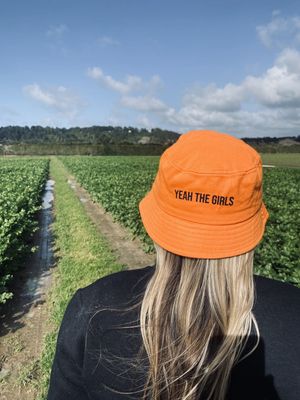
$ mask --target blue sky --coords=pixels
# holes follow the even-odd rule
[[[13,125],[36,125],[60,127],[102,125],[136,126],[149,128],[158,127],[184,132],[190,129],[214,129],[240,136],[277,136],[300,135],[300,1],[255,1],[250,2],[233,0],[216,1],[138,0],[81,1],[57,0],[3,0],[0,5],[0,126]]]

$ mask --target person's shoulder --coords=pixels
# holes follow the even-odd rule
[[[154,269],[154,265],[150,265],[145,267],[132,269],[128,269],[122,270],[108,274],[100,278],[94,282],[80,289],[83,292],[90,292],[97,291],[100,289],[102,290],[107,287],[111,288],[115,288],[117,289],[124,286],[126,287],[144,280],[144,279],[149,277],[152,273]]]
[[[123,270],[109,274],[84,287],[79,289],[82,301],[87,304],[88,303],[94,304],[97,303],[112,305],[114,303],[118,303],[122,300],[130,299],[130,298],[143,290],[150,277],[152,276],[155,267],[152,265],[141,268]]]
[[[288,282],[285,282],[278,280],[255,274],[254,279],[255,283],[258,288],[263,288],[265,292],[266,291],[270,292],[271,294],[274,290],[275,291],[283,295],[292,295],[298,297],[300,296],[300,288],[295,285]]]
[[[260,308],[267,310],[272,310],[271,314],[277,311],[286,316],[286,317],[290,317],[292,315],[297,316],[298,320],[300,317],[300,288],[290,283],[277,280],[257,275],[254,275],[254,279],[256,291],[256,300]]]

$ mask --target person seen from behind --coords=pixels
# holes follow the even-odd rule
[[[139,203],[139,210],[145,230],[153,241],[156,251],[155,265],[113,273],[102,278],[75,293],[68,305],[59,331],[48,391],[48,400],[120,400],[124,399],[183,400],[300,400],[300,289],[290,284],[253,274],[254,251],[263,237],[269,214],[263,201],[263,175],[261,158],[257,152],[243,141],[227,133],[194,130],[184,134],[161,155],[157,174],[150,190]]]

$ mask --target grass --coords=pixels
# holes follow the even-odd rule
[[[300,167],[300,153],[260,153],[263,163],[264,164],[269,164],[274,165],[278,167]]]
[[[50,332],[45,336],[44,349],[38,365],[30,366],[28,370],[23,373],[19,380],[26,383],[30,380],[33,385],[39,388],[39,400],[45,399],[48,391],[50,373],[54,355],[58,330],[67,305],[69,301],[77,289],[85,286],[108,274],[124,269],[124,266],[117,263],[115,257],[105,239],[101,237],[87,215],[82,205],[68,184],[66,172],[62,164],[56,157],[52,157],[50,164],[50,176],[55,181],[54,190],[54,213],[55,217],[52,227],[56,244],[54,250],[57,262],[57,266],[53,278],[52,288],[49,295],[48,302],[50,309]]]
[[[49,331],[44,340],[43,352],[41,358],[30,363],[19,372],[18,383],[23,386],[31,385],[39,391],[37,400],[45,400],[48,389],[50,373],[54,355],[58,330],[68,302],[78,288],[83,287],[106,275],[125,268],[116,262],[115,257],[105,239],[101,237],[86,213],[83,206],[74,193],[67,182],[67,177],[65,169],[62,164],[56,157],[52,157],[50,164],[50,174],[55,183],[55,195],[54,210],[55,218],[52,228],[55,240],[55,253],[57,261],[57,266],[53,275],[52,289],[48,297],[49,313],[50,311]],[[261,154],[263,163],[279,166],[300,167],[300,154],[275,154]],[[22,343],[15,342],[17,352],[23,350]]]
[[[30,384],[34,384],[36,390],[38,387],[37,383],[38,379],[41,375],[41,370],[40,361],[38,360],[34,360],[30,362],[27,365],[22,367],[18,373],[18,376],[16,384],[19,386],[26,386]]]
[[[10,352],[9,350],[10,355],[12,354],[19,353],[25,349],[24,344],[20,338],[19,335],[15,334],[15,335],[10,337],[5,343],[5,345],[9,348]]]

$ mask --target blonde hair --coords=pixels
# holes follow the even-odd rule
[[[208,400],[225,400],[230,380],[231,371],[235,364],[250,355],[259,344],[259,332],[257,322],[252,312],[255,296],[255,290],[253,276],[253,262],[254,250],[237,256],[220,259],[199,259],[180,256],[166,250],[154,243],[156,250],[156,268],[148,282],[142,299],[132,307],[127,308],[126,311],[138,307],[140,311],[139,325],[143,343],[136,361],[131,362],[131,366],[139,368],[141,355],[146,354],[149,364],[146,383],[143,389],[143,399],[197,400],[201,398]],[[242,358],[240,357],[251,332],[253,323],[256,330],[257,340],[251,351]]]

